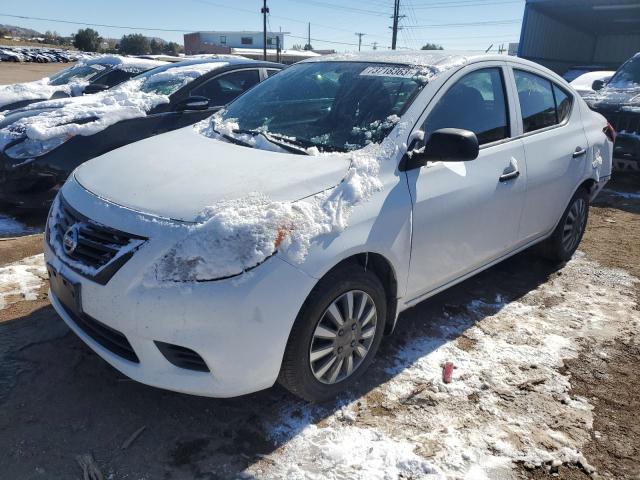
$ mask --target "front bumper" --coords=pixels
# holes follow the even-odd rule
[[[149,279],[149,268],[174,240],[170,228],[161,221],[140,222],[138,214],[112,204],[106,204],[76,185],[62,189],[66,199],[85,216],[117,228],[131,232],[135,216],[139,230],[132,232],[150,238],[104,286],[96,283],[70,268],[45,243],[45,259],[50,266],[70,281],[80,285],[82,313],[125,336],[139,362],[128,360],[86,333],[55,295],[51,294],[51,302],[58,313],[74,332],[101,357],[125,375],[142,383],[174,391],[206,396],[225,397],[237,396],[270,387],[276,381],[291,328],[301,306],[317,280],[276,256],[245,275],[220,281],[193,283],[157,283]],[[156,341],[187,348],[198,354],[205,362],[210,372],[196,371],[176,366],[163,355]],[[97,213],[101,202],[103,215]]]
[[[614,148],[614,166],[616,170],[640,170],[640,134],[632,134],[619,132],[618,131]]]
[[[8,203],[19,207],[32,209],[43,208],[48,208],[55,197],[60,187],[64,182],[65,178],[55,173],[42,168],[38,159],[23,165],[12,166],[14,161],[10,161],[4,154],[0,153],[0,202]]]

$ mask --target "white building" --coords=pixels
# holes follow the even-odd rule
[[[263,31],[205,31],[186,34],[184,36],[185,53],[188,55],[193,54],[224,53],[228,53],[228,49],[232,48],[237,49],[262,49],[264,45]],[[267,32],[267,49],[276,49],[278,46],[278,38],[280,49],[284,49],[284,34],[287,32]]]

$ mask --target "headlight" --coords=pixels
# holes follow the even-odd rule
[[[35,140],[28,138],[7,148],[4,153],[12,159],[23,160],[39,157],[48,153],[61,145],[72,137],[58,137],[47,140]]]

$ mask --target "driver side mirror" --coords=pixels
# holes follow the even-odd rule
[[[477,137],[473,132],[467,130],[452,128],[444,128],[436,131],[431,134],[424,148],[410,150],[406,153],[401,162],[400,167],[400,171],[407,171],[424,166],[430,161],[464,162],[476,159],[479,154],[479,145]]]
[[[110,88],[106,85],[102,84],[89,84],[84,88],[83,93],[86,94],[93,94],[107,90]]]
[[[600,80],[595,80],[592,84],[592,90],[597,91],[603,89],[606,83],[604,80],[598,79]]]
[[[191,96],[193,97],[188,97],[181,100],[176,103],[174,110],[178,112],[187,111],[198,111],[205,110],[209,108],[209,100],[207,97],[199,96]]]

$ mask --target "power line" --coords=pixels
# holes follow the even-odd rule
[[[0,13],[0,16],[21,19],[45,21],[84,26],[91,26],[109,28],[114,28],[134,30],[151,31],[176,32],[179,33],[188,33],[196,30],[175,29],[144,27],[139,27],[116,25],[94,23],[73,21],[64,20],[20,15],[16,15]]]
[[[408,26],[404,28],[418,29],[427,28],[442,28],[447,27],[447,28],[475,26],[492,26],[509,25],[519,23],[523,20],[521,19],[511,19],[509,20],[485,21],[476,22],[454,23],[439,23],[419,25]]]

